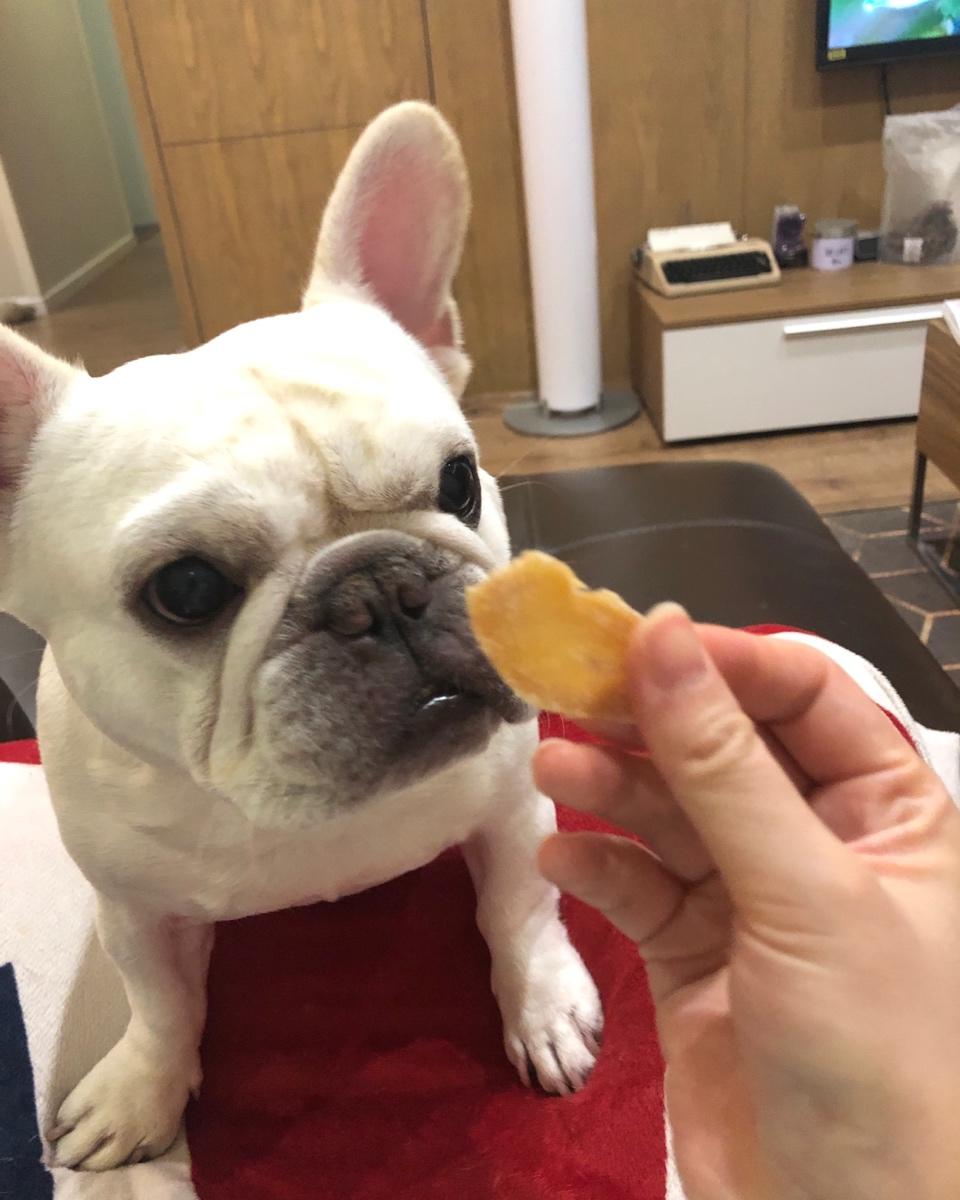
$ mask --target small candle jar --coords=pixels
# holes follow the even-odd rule
[[[815,269],[827,271],[845,269],[853,264],[856,229],[856,221],[839,218],[819,220],[816,224],[811,256],[811,264]]]

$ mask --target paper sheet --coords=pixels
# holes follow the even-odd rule
[[[736,236],[730,222],[717,222],[717,223],[656,229],[649,229],[647,236],[647,247],[655,252],[686,250],[702,250],[735,243]]]

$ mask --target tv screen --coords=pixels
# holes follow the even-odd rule
[[[960,0],[818,0],[817,65],[824,68],[861,63],[884,62],[907,58],[960,52]]]

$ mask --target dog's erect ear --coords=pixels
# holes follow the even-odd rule
[[[349,289],[380,305],[428,350],[457,396],[463,391],[471,367],[461,348],[460,320],[450,288],[459,262],[469,215],[470,200],[466,167],[457,137],[435,109],[421,102],[403,102],[383,112],[362,132],[334,188],[322,220],[312,274],[304,295],[304,309],[320,301],[333,289]]]
[[[68,387],[82,372],[47,353],[7,327],[0,324],[0,515],[17,482],[36,432],[51,413]]]

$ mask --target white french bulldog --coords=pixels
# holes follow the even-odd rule
[[[476,443],[457,402],[469,372],[451,290],[470,208],[465,166],[456,136],[431,107],[407,102],[382,113],[360,137],[328,203],[301,312],[249,322],[190,352],[135,361],[95,380],[0,329],[0,605],[48,639],[40,687],[40,737],[63,842],[97,892],[99,936],[122,976],[132,1016],[121,1040],[68,1095],[49,1132],[58,1164],[101,1170],[160,1154],[176,1135],[188,1095],[199,1087],[206,972],[216,921],[339,897],[393,878],[461,843],[478,892],[478,923],[489,945],[507,1052],[524,1081],[563,1094],[582,1086],[594,1062],[602,1020],[597,990],[558,918],[557,895],[535,872],[535,848],[555,826],[554,806],[534,790],[529,763],[537,732],[530,712],[497,678],[476,647],[465,616],[463,587],[509,557],[507,534],[496,482],[477,467]]]

